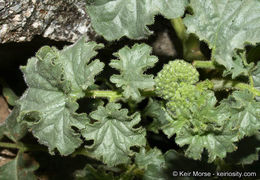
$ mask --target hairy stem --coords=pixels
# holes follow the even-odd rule
[[[118,92],[119,91],[103,90],[90,90],[92,91],[87,91],[86,93],[86,97],[90,97],[95,98],[99,97],[100,98],[108,98],[110,102],[114,102],[118,100],[123,97],[123,94]],[[150,91],[143,91],[141,92],[142,96],[148,97],[153,96],[155,96],[155,94],[153,90],[148,90]]]
[[[113,102],[121,98],[122,98],[122,94],[120,94],[120,93],[116,91],[104,90],[94,90],[90,91],[87,91],[86,93],[86,97],[90,97],[95,98],[97,97],[102,98],[108,98],[110,102]]]
[[[186,29],[183,23],[182,18],[173,18],[175,19],[171,19],[171,23],[173,27],[174,28],[177,35],[179,39],[183,42],[187,39],[186,30]]]
[[[219,79],[221,80],[215,79],[211,80],[211,83],[212,81],[214,85],[213,90],[218,91],[218,90],[229,89],[235,89],[242,90],[246,89],[250,91],[250,92],[254,94],[254,96],[260,96],[260,91],[248,84],[236,81],[227,80]]]
[[[216,69],[216,66],[213,61],[208,61],[194,60],[192,64],[193,64],[194,67],[199,68],[214,69]]]
[[[179,39],[181,40],[183,49],[183,56],[186,60],[190,61],[194,59],[205,59],[205,57],[201,51],[200,48],[200,42],[197,38],[197,37],[191,34],[188,34],[185,26],[183,22],[182,18],[173,18],[175,19],[171,19],[171,23]]]
[[[0,147],[6,148],[17,149],[18,149],[23,152],[26,151],[46,151],[46,152],[48,151],[47,148],[44,147],[39,145],[25,144],[16,144],[12,143],[0,142]]]

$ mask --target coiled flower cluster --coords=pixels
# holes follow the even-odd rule
[[[158,95],[167,100],[171,97],[175,96],[176,93],[175,93],[177,89],[182,88],[182,87],[187,85],[187,84],[191,85],[196,83],[199,79],[199,74],[196,69],[192,65],[188,63],[183,60],[177,60],[167,63],[169,64],[164,65],[163,69],[158,73],[156,79],[155,77],[156,87],[156,91]]]
[[[199,95],[198,88],[194,85],[199,79],[199,74],[197,70],[192,65],[188,63],[183,60],[176,60],[170,62],[164,66],[162,70],[160,71],[155,79],[156,85],[156,93],[161,97],[168,101],[167,106],[172,112],[177,113],[177,111],[184,111],[191,108],[192,104]],[[182,113],[184,112],[179,112]]]
[[[170,111],[173,118],[178,121],[186,121],[186,125],[191,133],[200,134],[204,134],[218,126],[215,121],[218,117],[215,107],[216,99],[213,92],[208,89],[212,87],[212,83],[208,80],[198,83],[199,79],[199,74],[195,67],[188,63],[183,60],[176,60],[170,62],[164,66],[155,79],[156,85],[156,93],[167,101],[166,106],[168,111]]]

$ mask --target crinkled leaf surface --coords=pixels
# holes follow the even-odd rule
[[[208,150],[209,162],[214,161],[217,157],[224,158],[228,152],[236,150],[234,143],[237,139],[237,134],[232,131],[232,127],[228,120],[230,114],[224,113],[226,109],[220,108],[216,108],[215,105],[217,101],[213,93],[210,92],[203,95],[203,94],[194,102],[190,109],[190,113],[181,115],[171,119],[167,118],[171,123],[163,129],[163,132],[170,137],[174,134],[176,134],[175,142],[180,146],[189,145],[185,151],[185,155],[196,160],[200,160],[204,149]]]
[[[235,54],[233,58],[233,68],[229,71],[224,71],[223,75],[225,76],[229,74],[232,74],[232,79],[234,79],[239,76],[241,75],[248,76],[250,72],[254,65],[253,63],[247,64],[245,65],[243,62],[243,58],[246,58],[245,54],[239,54],[241,55]]]
[[[39,142],[49,147],[51,153],[56,147],[61,155],[67,155],[73,152],[81,143],[80,134],[76,133],[72,128],[72,126],[76,127],[80,129],[84,127],[81,122],[87,119],[86,115],[74,113],[78,107],[76,100],[82,97],[84,94],[83,90],[86,90],[89,85],[93,84],[95,75],[99,73],[105,65],[98,60],[90,62],[90,59],[98,53],[95,50],[103,47],[93,42],[86,43],[84,37],[71,46],[66,47],[59,52],[56,48],[52,48],[47,46],[43,47],[37,52],[36,57],[30,58],[26,66],[21,68],[24,74],[26,82],[29,87],[27,90],[18,102],[21,108],[20,111],[19,120],[27,123],[29,128],[31,128],[34,136],[38,138]]]
[[[127,46],[121,49],[117,53],[113,54],[120,59],[118,60],[112,60],[109,65],[114,68],[120,71],[120,75],[112,75],[110,79],[112,83],[115,83],[117,87],[122,87],[124,91],[123,90],[123,95],[127,98],[131,98],[136,101],[140,100],[141,96],[139,90],[152,89],[155,83],[154,82],[153,75],[149,75],[143,74],[145,70],[154,66],[154,65],[158,60],[158,58],[150,55],[152,51],[151,47],[145,44],[135,44],[131,49]]]
[[[224,109],[226,109],[227,113],[230,113],[230,120],[233,124],[233,128],[239,130],[239,138],[243,138],[245,136],[250,136],[258,132],[260,128],[260,102],[255,102],[253,94],[248,91],[244,90],[245,91],[236,91],[227,99],[222,101],[221,104],[222,105]]]
[[[187,0],[124,0],[97,0],[87,3],[87,11],[91,18],[91,22],[96,32],[101,35],[108,40],[114,40],[126,36],[132,39],[139,39],[144,38],[153,33],[146,27],[154,22],[154,16],[157,14],[161,14],[167,18],[172,19],[172,18],[181,17],[184,13],[185,8],[187,4]]]
[[[145,117],[149,117],[153,118],[153,120],[149,125],[147,128],[148,130],[153,131],[153,132],[158,134],[160,129],[165,125],[169,123],[166,117],[167,115],[165,111],[163,109],[163,104],[156,100],[154,100],[150,98],[148,104],[143,113],[143,114]]]
[[[123,93],[126,98],[131,98],[134,100],[140,100],[141,96],[139,90],[152,89],[154,85],[153,75],[149,75],[143,74],[146,69],[153,67],[158,60],[158,58],[150,55],[152,51],[151,47],[145,44],[135,44],[131,49],[127,46],[121,49],[117,53],[113,54],[120,59],[118,60],[112,60],[109,65],[114,68],[120,71],[120,75],[112,75],[110,79],[112,83],[115,83],[117,87],[123,87]]]
[[[137,155],[136,153],[135,162],[137,164],[139,168],[142,168],[147,169],[148,165],[153,164],[158,166],[164,166],[165,164],[165,160],[160,150],[156,148],[152,149],[151,149],[148,151],[145,150],[145,148],[141,148],[139,153]]]
[[[233,142],[237,141],[236,137],[230,132],[231,130],[230,126],[226,126],[229,128],[224,128],[221,133],[222,134],[217,134],[211,133],[204,135],[196,135],[192,134],[184,129],[176,138],[176,143],[180,145],[181,147],[185,145],[188,145],[188,147],[185,151],[185,156],[192,158],[196,160],[200,160],[201,158],[201,153],[203,152],[204,148],[208,151],[209,157],[208,162],[213,162],[217,157],[224,158],[228,152],[231,152],[237,149]]]
[[[232,57],[233,53],[235,49],[243,49],[246,43],[255,44],[260,41],[260,28],[259,24],[260,20],[260,0],[196,0],[192,0],[190,5],[194,11],[194,15],[188,16],[183,20],[188,29],[188,32],[196,34],[200,39],[206,41],[209,45],[209,46],[213,51],[212,55],[212,59],[216,60],[220,64],[224,65],[228,71],[235,67]]]
[[[129,156],[133,155],[136,153],[129,148],[133,146],[141,147],[145,145],[146,141],[145,137],[146,133],[144,129],[140,127],[138,128],[132,128],[140,122],[140,114],[136,113],[128,117],[128,109],[121,109],[121,104],[112,103],[108,103],[105,107],[99,106],[97,110],[92,112],[90,115],[90,117],[97,121],[92,124],[87,124],[86,129],[82,130],[82,134],[86,140],[92,140],[95,142],[93,144],[87,147],[92,155],[98,159],[101,160],[109,166],[113,166],[124,163],[128,163],[130,159]]]
[[[32,159],[26,154],[22,153],[18,153],[17,157],[15,159],[0,167],[0,179],[3,180],[37,180],[37,178],[34,174],[34,171],[38,169],[39,166],[37,162],[36,162]]]

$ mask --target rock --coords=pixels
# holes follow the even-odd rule
[[[44,37],[59,41],[75,42],[76,40],[80,38],[83,34],[86,35],[88,40],[94,40],[96,36],[92,28],[91,29],[90,19],[86,12],[86,6],[84,0],[0,0],[0,43],[29,41],[36,35],[40,35]]]

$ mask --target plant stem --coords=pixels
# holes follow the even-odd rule
[[[182,18],[173,18],[175,19],[171,19],[171,23],[173,27],[174,28],[177,35],[179,39],[183,42],[187,39],[186,30],[186,29],[183,23]]]
[[[192,35],[193,34],[188,35],[186,28],[183,22],[182,18],[173,18],[175,19],[171,19],[171,23],[179,39],[181,40],[183,49],[183,55],[184,59],[191,61],[191,60],[196,59],[205,59],[205,57],[202,53],[200,49],[200,42],[197,38],[196,36]]]
[[[90,97],[94,98],[98,97],[103,98],[108,98],[110,102],[113,102],[121,98],[122,98],[122,94],[120,94],[120,93],[116,91],[104,90],[92,90],[87,92],[86,93],[86,97]]]
[[[86,97],[90,97],[95,98],[97,97],[102,98],[108,98],[110,102],[114,102],[118,100],[123,97],[123,94],[118,92],[119,91],[103,90],[90,90],[92,91],[87,91],[86,93]],[[153,90],[148,90],[150,91],[143,91],[141,92],[142,96],[150,97],[151,96],[155,96],[155,92],[154,94]]]
[[[214,69],[216,69],[216,67],[213,61],[208,61],[194,60],[192,64],[193,64],[194,67],[199,68]]]
[[[215,79],[211,80],[211,81],[214,85],[213,90],[218,91],[218,90],[229,89],[235,89],[242,90],[246,89],[250,91],[250,92],[254,94],[254,96],[260,96],[260,91],[248,84],[239,82],[237,81],[226,80],[220,79],[221,80]]]
[[[39,145],[23,144],[16,144],[12,143],[0,142],[0,147],[6,148],[17,149],[18,149],[23,152],[26,151],[47,151],[47,148],[44,147]]]

